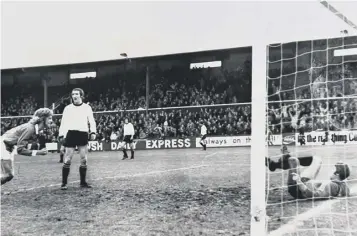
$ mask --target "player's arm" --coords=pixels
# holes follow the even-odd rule
[[[287,112],[290,118],[294,117],[293,116],[291,112],[291,111],[288,110]]]
[[[340,192],[340,196],[343,197],[350,197],[351,195],[350,189],[346,183],[343,183],[343,187]]]
[[[17,153],[20,155],[28,156],[45,155],[47,154],[47,151],[43,150],[38,150],[40,151],[34,150],[30,150],[27,148],[28,142],[28,141],[32,136],[35,132],[35,130],[30,126],[28,126],[22,133],[18,140],[17,145]]]
[[[131,140],[133,140],[135,133],[134,127],[132,123],[131,125]]]
[[[323,194],[318,190],[314,190],[310,188],[304,183],[300,181],[298,181],[298,186],[304,198],[321,197],[322,197]]]
[[[296,181],[299,188],[304,198],[313,198],[311,197],[318,198],[326,198],[330,197],[330,191],[327,190],[330,188],[324,188],[323,190],[319,189],[315,189],[313,188],[313,184],[309,185],[305,184],[307,183],[302,182],[300,176],[296,174],[294,174],[295,178],[297,178]]]
[[[70,121],[69,118],[70,120],[70,115],[68,110],[68,106],[66,106],[63,112],[60,126],[59,131],[59,137],[60,139],[66,136],[66,135],[68,131],[68,125]]]
[[[94,117],[92,108],[88,105],[88,112],[87,116],[90,128],[91,139],[94,140],[95,138],[95,136],[97,132],[96,123]]]

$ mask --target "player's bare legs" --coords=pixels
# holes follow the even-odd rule
[[[300,176],[302,180],[307,179],[305,180],[315,179],[319,173],[322,165],[322,159],[318,156],[313,156],[312,158],[312,162],[308,167],[304,168]],[[299,164],[302,166],[304,165]],[[301,164],[301,161],[300,162]]]
[[[61,146],[60,151],[60,158],[59,163],[63,163],[64,162],[63,158],[64,159],[65,148],[62,144]]]
[[[1,185],[2,185],[12,180],[14,176],[14,173],[13,160],[9,159],[7,160],[1,160]]]
[[[87,162],[88,146],[86,145],[84,146],[82,146],[78,147],[79,151],[80,159],[80,165],[79,169],[80,177],[80,186],[83,187],[87,188],[91,188],[91,187],[86,181],[87,166]]]
[[[14,159],[14,155],[7,150],[6,151],[6,147],[1,138],[0,137],[1,151],[1,185],[2,185],[12,180],[14,176],[14,165],[13,167]]]
[[[70,171],[71,161],[73,157],[75,148],[70,147],[66,147],[65,150],[64,158],[64,162],[62,170],[62,184],[61,188],[62,190],[66,190],[67,188],[67,182]]]

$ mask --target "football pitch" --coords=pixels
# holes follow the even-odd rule
[[[88,181],[94,188],[84,190],[79,187],[79,155],[73,158],[67,191],[60,190],[62,165],[58,162],[59,154],[50,154],[46,156],[34,157],[15,156],[16,177],[10,182],[2,186],[1,197],[1,235],[139,235],[249,235],[250,219],[250,148],[213,148],[203,151],[196,149],[148,150],[136,151],[135,159],[122,161],[122,152],[90,152],[88,160]]]
[[[287,175],[287,171],[276,170],[275,172],[267,172],[267,183],[268,189],[267,194],[268,206],[267,204],[268,226],[268,231],[273,232],[271,235],[328,236],[357,236],[357,176],[356,172],[357,164],[357,145],[347,145],[345,146],[317,146],[289,147],[290,151],[298,156],[311,155],[317,155],[321,157],[323,162],[318,179],[323,180],[329,177],[333,172],[334,164],[341,160],[351,165],[351,174],[349,178],[348,184],[354,193],[349,199],[343,198],[331,200],[302,200],[296,201],[289,195],[286,188],[281,188],[284,184],[286,187]],[[271,156],[279,154],[279,147],[269,147],[269,153]]]

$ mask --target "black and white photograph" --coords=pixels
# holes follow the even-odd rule
[[[1,235],[250,235],[250,169],[251,115],[251,69],[252,47],[242,47],[152,55],[132,56],[130,51],[120,51],[115,57],[96,61],[9,68],[2,69],[1,74],[2,105],[1,136],[6,156],[2,156],[1,217]],[[95,45],[100,51],[101,45]]]
[[[1,1],[1,196],[0,234],[5,236],[40,235],[96,236],[101,235],[137,236],[357,236],[357,1],[288,0],[284,1],[247,0],[225,1],[17,1]]]
[[[357,231],[357,200],[356,196],[357,178],[355,170],[357,163],[356,155],[357,149],[357,55],[349,55],[350,49],[357,47],[357,36],[343,36],[338,38],[330,38],[315,40],[273,44],[268,46],[268,96],[266,108],[267,117],[268,151],[269,155],[266,159],[267,173],[266,178],[267,218],[267,228],[271,235],[356,235]],[[273,145],[278,139],[279,145]]]

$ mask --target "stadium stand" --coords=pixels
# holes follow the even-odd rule
[[[146,105],[145,96],[145,69],[128,69],[117,77],[109,76],[87,80],[79,85],[75,84],[68,84],[51,88],[50,95],[53,101],[64,96],[55,110],[56,114],[61,114],[65,106],[71,102],[65,95],[73,88],[78,86],[86,90],[85,101],[89,102],[95,112],[95,118],[98,124],[98,140],[121,139],[121,128],[124,116],[130,116],[136,129],[135,138],[158,137],[185,137],[198,135],[198,120],[207,122],[209,135],[229,135],[250,134],[250,105],[215,106],[202,108],[179,108],[189,106],[249,103],[251,99],[251,60],[244,60],[234,70],[229,70],[223,67],[219,68],[197,68],[191,69],[187,67],[174,66],[164,69],[154,65],[150,69],[150,85],[149,108],[158,108],[179,107],[175,109],[150,110],[147,114],[144,110]],[[281,84],[276,80],[270,80],[268,89],[269,103],[268,118],[272,133],[291,132],[296,128],[292,123],[292,115],[299,113],[298,126],[307,130],[337,130],[343,127],[353,129],[357,128],[356,101],[352,99],[338,100],[325,100],[310,102],[302,102],[295,106],[284,101],[297,97],[301,99],[337,97],[341,92],[341,86],[328,86],[328,92],[318,86],[289,91],[288,87],[294,87],[294,80],[287,80]],[[2,101],[1,116],[13,116],[30,115],[43,104],[43,97],[36,96],[43,88],[34,86],[33,88],[25,87],[2,87]],[[310,75],[314,78],[316,83],[324,79],[322,70],[314,68],[303,78],[299,78],[299,83],[309,84]],[[23,122],[28,118],[1,119],[1,133]],[[344,64],[344,77],[357,78],[357,62]],[[357,94],[357,84],[355,80],[344,83],[344,96]],[[56,126],[46,132],[46,140],[51,141],[56,140],[60,118],[55,116]],[[341,73],[341,68],[331,67],[328,76],[333,77]],[[269,73],[270,78],[276,77],[283,72],[279,69],[270,68]],[[106,111],[138,110],[137,112],[108,112]],[[312,66],[301,64],[298,68],[302,70]],[[322,114],[328,108],[331,116],[327,117]],[[283,73],[296,70],[288,66]],[[314,61],[316,67],[320,64],[318,56]],[[280,93],[280,90],[288,91]],[[14,98],[13,94],[18,95]]]

